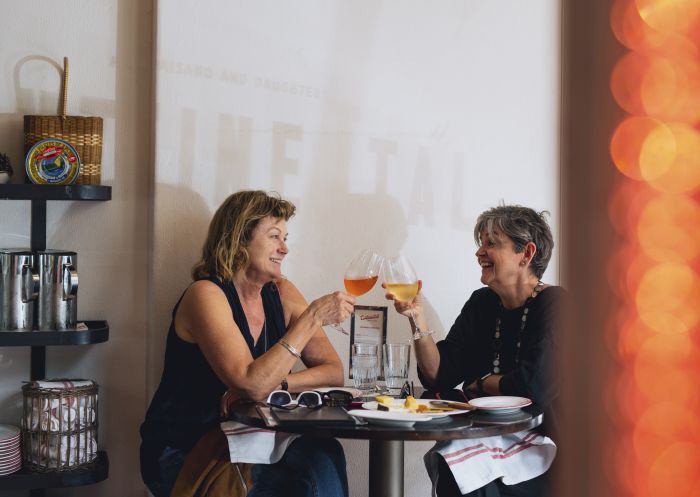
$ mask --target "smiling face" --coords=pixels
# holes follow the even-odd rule
[[[249,277],[267,282],[282,277],[281,264],[288,251],[286,241],[288,234],[285,220],[269,216],[260,220],[253,231],[251,239],[246,248],[249,255],[249,262],[246,272]]]
[[[514,249],[514,243],[510,238],[494,228],[491,237],[486,230],[482,231],[480,237],[481,243],[475,254],[482,269],[481,276],[481,282],[500,294],[503,291],[517,284],[523,276],[527,275],[527,265],[522,263],[525,256],[524,252],[516,253]]]

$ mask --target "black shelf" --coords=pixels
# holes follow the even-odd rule
[[[111,186],[97,185],[46,185],[24,184],[2,184],[0,188],[0,200],[31,200],[30,237],[31,250],[36,251],[46,249],[47,201],[111,201]],[[109,328],[106,321],[84,321],[88,328],[84,331],[52,331],[42,330],[26,332],[0,332],[0,346],[29,346],[31,350],[30,361],[30,380],[40,380],[45,378],[46,366],[46,346],[65,345],[83,345],[104,342],[109,339]],[[12,475],[0,476],[0,492],[7,490],[28,489],[32,497],[44,496],[46,488],[81,486],[99,482],[108,478],[109,464],[106,452],[99,450],[96,462],[86,468],[70,471],[45,473],[28,471],[23,469]]]
[[[87,326],[89,330],[81,331],[76,330],[64,331],[45,331],[39,330],[15,332],[17,331],[4,331],[0,332],[0,347],[15,346],[50,346],[73,345],[85,345],[106,342],[109,337],[109,327],[107,321],[83,321]]]
[[[17,200],[64,200],[87,201],[104,201],[111,200],[111,186],[99,185],[48,185],[26,184],[4,184],[0,186],[0,199]]]
[[[23,469],[10,475],[0,476],[0,491],[24,489],[38,489],[79,486],[94,484],[104,480],[108,477],[109,467],[109,460],[106,452],[102,451],[98,451],[97,461],[85,468],[81,468],[69,471],[55,472],[34,472]]]

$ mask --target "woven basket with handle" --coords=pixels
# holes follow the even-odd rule
[[[62,97],[61,116],[24,115],[24,150],[25,156],[31,147],[38,141],[49,138],[57,138],[68,141],[77,151],[81,161],[80,172],[77,180],[77,184],[99,185],[101,178],[101,162],[103,138],[103,119],[99,117],[67,116],[68,82],[68,58],[64,56],[64,66],[62,88]]]

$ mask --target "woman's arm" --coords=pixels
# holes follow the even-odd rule
[[[288,279],[277,282],[285,314],[285,320],[288,331],[284,339],[301,351],[302,360],[307,368],[286,377],[290,391],[300,391],[321,386],[342,386],[345,378],[343,370],[342,361],[328,339],[320,324],[311,324],[311,337],[303,346],[298,346],[292,335],[297,328],[305,328],[309,326],[306,314],[314,312],[313,308],[323,303],[314,300],[310,306],[296,287]],[[327,297],[345,301],[345,294],[338,292]],[[349,317],[349,313],[344,318],[323,323],[341,322]],[[352,305],[347,310],[352,313]]]
[[[440,354],[432,335],[427,335],[413,341],[414,349],[419,370],[422,374],[423,380],[430,385],[433,385],[437,379],[440,366]],[[394,295],[390,292],[386,293],[385,298],[394,302],[395,310],[400,314],[410,318],[412,334],[418,331],[426,332],[430,329],[423,312],[423,306],[422,281],[419,280],[419,286],[418,293],[411,302],[403,302],[396,300]],[[383,283],[382,287],[386,288]]]
[[[176,333],[184,340],[198,345],[213,370],[226,386],[238,396],[263,401],[268,393],[278,387],[296,361],[296,357],[280,345],[273,346],[264,354],[254,361],[245,340],[233,318],[228,301],[223,291],[214,283],[203,280],[192,284],[185,294],[175,317]],[[346,319],[352,309],[352,304],[341,293],[324,296],[313,303],[301,314],[285,336],[288,343],[302,351],[321,325]]]

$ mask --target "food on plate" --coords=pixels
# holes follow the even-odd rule
[[[419,404],[414,412],[421,413],[439,413],[448,412],[456,410],[456,409],[448,407],[431,407],[425,404]]]
[[[429,405],[426,401],[420,402],[410,395],[404,400],[398,399],[385,395],[380,395],[375,397],[376,405],[376,409],[380,411],[397,412],[409,413],[428,414],[444,413],[457,410],[455,407],[451,407],[438,405]]]
[[[392,397],[384,395],[374,397],[377,403],[377,409],[381,411],[401,411],[405,412],[406,410],[400,405],[395,404],[394,401],[395,399]]]

